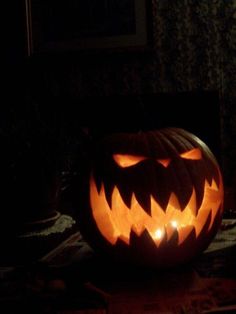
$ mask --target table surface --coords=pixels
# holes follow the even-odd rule
[[[19,266],[5,265],[0,268],[0,306],[16,309],[22,309],[27,313],[33,310],[36,313],[82,314],[87,313],[102,314],[106,313],[113,314],[149,314],[158,313],[191,314],[206,313],[224,307],[222,313],[236,312],[236,219],[224,219],[221,228],[207,250],[192,262],[177,268],[160,271],[134,269],[118,269],[116,265],[110,265],[109,270],[106,264],[94,258],[94,252],[83,239],[78,229],[74,229],[68,236],[55,247],[39,258],[37,262]]]

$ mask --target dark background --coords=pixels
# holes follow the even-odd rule
[[[168,126],[183,127],[193,132],[203,139],[216,155],[222,170],[225,186],[225,217],[235,217],[236,171],[236,41],[235,37],[236,13],[234,1],[209,0],[195,1],[158,0],[146,1],[153,6],[148,22],[152,40],[151,49],[147,51],[109,50],[59,51],[28,57],[25,6],[25,2],[21,0],[5,4],[3,12],[6,21],[1,39],[1,59],[0,156],[0,216],[0,269],[0,313],[4,312],[45,313],[54,312],[58,307],[73,309],[105,307],[103,295],[86,290],[83,284],[91,279],[91,275],[98,271],[104,282],[105,267],[100,269],[96,260],[89,264],[80,257],[92,251],[84,251],[83,242],[77,241],[49,262],[58,266],[49,268],[34,262],[51,251],[78,229],[70,228],[63,233],[53,234],[45,238],[35,237],[23,239],[18,236],[26,231],[26,222],[52,217],[57,209],[68,214],[68,202],[63,207],[58,197],[74,172],[74,163],[78,165],[88,157],[90,143],[112,132],[143,130]],[[197,266],[197,271],[201,277],[235,278],[235,245],[216,252],[204,255]],[[161,272],[162,281],[151,272],[141,274],[141,280],[152,278],[169,289],[173,282],[178,283],[177,295],[190,282],[196,278],[195,273],[188,276],[188,266],[172,272]],[[225,293],[225,288],[215,284],[217,302],[225,304],[230,301]],[[144,286],[137,274],[130,280],[137,286]],[[68,190],[61,195],[68,201],[71,195]],[[62,172],[69,172],[69,177],[63,176]],[[34,0],[38,6],[44,2]],[[47,227],[43,223],[40,228]]]
[[[222,169],[226,188],[230,195],[230,205],[236,186],[236,176],[235,169],[236,151],[235,140],[236,132],[235,35],[234,31],[235,21],[235,9],[232,1],[213,1],[189,2],[163,1],[152,1],[152,8],[149,20],[152,41],[150,51],[125,51],[93,50],[58,52],[27,57],[27,40],[25,6],[23,0],[6,9],[5,13],[9,17],[7,30],[4,37],[4,56],[2,60],[2,97],[0,133],[2,146],[1,168],[5,170],[2,182],[6,181],[9,166],[18,188],[22,177],[24,187],[30,187],[31,197],[24,196],[20,202],[16,198],[11,206],[10,197],[2,197],[9,209],[15,211],[15,202],[21,203],[22,215],[25,219],[30,211],[32,200],[40,196],[39,192],[48,176],[58,175],[63,169],[65,160],[73,153],[84,154],[91,137],[96,139],[108,133],[126,130],[136,130],[169,126],[183,127],[193,132],[203,139],[216,155]],[[15,195],[15,189],[6,188],[2,195]],[[35,178],[32,174],[36,168],[42,170],[37,170]],[[20,174],[14,177],[15,168]]]

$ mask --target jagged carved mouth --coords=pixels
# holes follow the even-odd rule
[[[219,187],[214,180],[210,184],[205,179],[204,190],[204,194],[201,205],[197,207],[196,196],[196,192],[194,188],[185,209],[180,209],[179,201],[175,194],[171,193],[166,209],[164,211],[156,200],[150,194],[151,206],[151,211],[149,215],[138,202],[134,194],[132,195],[130,208],[125,204],[117,186],[114,186],[111,198],[111,207],[106,200],[104,185],[102,183],[99,193],[93,177],[91,175],[90,186],[90,203],[94,219],[100,232],[105,239],[114,246],[119,238],[129,246],[131,230],[139,237],[146,229],[158,248],[164,241],[169,242],[177,233],[178,239],[178,245],[182,244],[193,230],[197,238],[203,229],[207,221],[209,222],[207,232],[211,230],[216,216],[221,207],[223,192],[223,185],[220,179]]]

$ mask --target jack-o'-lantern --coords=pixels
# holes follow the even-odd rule
[[[151,265],[175,265],[189,260],[205,249],[210,244],[220,225],[223,211],[223,183],[218,163],[207,145],[196,136],[183,129],[172,128],[128,134],[113,134],[102,140],[95,150],[88,185],[86,185],[88,206],[85,213],[81,214],[82,230],[92,246],[96,248],[101,248],[120,258]]]

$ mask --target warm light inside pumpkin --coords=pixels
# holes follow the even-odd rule
[[[148,159],[146,157],[133,155],[123,154],[113,154],[113,158],[117,165],[121,167],[121,168],[125,168],[136,165],[137,164],[146,159]],[[202,157],[201,149],[195,148],[194,149],[187,151],[179,155],[184,159],[196,160],[200,160]],[[171,161],[170,157],[165,159],[157,159],[157,162],[161,164],[166,168],[167,168]]]
[[[198,160],[200,160],[202,158],[202,154],[200,149],[196,148],[193,149],[188,151],[181,154],[180,156],[185,159]]]
[[[178,239],[178,245],[182,244],[187,238],[190,233],[194,230],[197,239],[209,218],[211,220],[207,230],[210,231],[217,213],[220,209],[223,195],[223,185],[221,180],[218,187],[213,179],[210,185],[205,179],[204,194],[201,206],[197,209],[196,200],[196,193],[193,187],[192,194],[186,207],[181,210],[178,199],[174,193],[171,193],[167,207],[164,211],[151,194],[151,216],[146,212],[138,202],[134,194],[132,196],[130,209],[126,206],[117,187],[115,185],[112,193],[111,208],[107,202],[103,183],[99,193],[93,178],[91,176],[90,185],[90,202],[94,219],[100,232],[107,241],[113,245],[117,242],[118,238],[125,242],[128,246],[130,239],[131,230],[139,236],[146,229],[158,248],[161,243],[170,241],[173,236],[177,233]]]
[[[146,159],[146,157],[141,156],[127,155],[119,154],[115,154],[114,153],[113,158],[118,165],[123,168],[129,167],[137,164],[142,161]]]
[[[164,166],[166,168],[167,168],[171,160],[172,159],[158,159],[157,162],[158,162]]]

